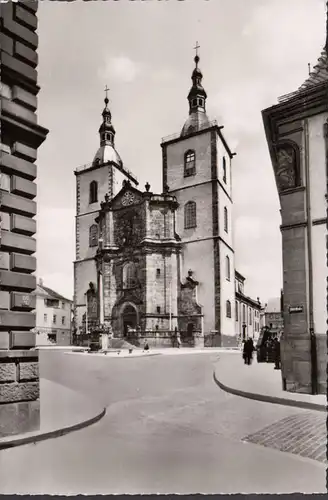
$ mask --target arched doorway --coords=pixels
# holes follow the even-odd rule
[[[129,303],[128,303],[123,306],[121,314],[121,318],[122,332],[124,337],[128,337],[129,331],[133,330],[137,330],[136,329],[138,325],[138,313],[136,308],[133,304]]]

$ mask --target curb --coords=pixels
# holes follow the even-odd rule
[[[253,393],[248,392],[237,389],[231,388],[225,385],[217,379],[216,374],[214,369],[213,376],[214,382],[223,390],[228,393],[246,398],[263,402],[267,402],[280,405],[287,406],[295,407],[303,409],[325,412],[327,411],[327,407],[317,404],[303,401],[291,400],[277,397]]]
[[[161,353],[148,353],[150,354],[146,354],[138,356],[129,355],[117,356],[108,356],[108,358],[117,359],[132,359],[148,357],[155,356],[159,356],[163,354]],[[64,354],[68,355],[75,354],[83,354],[84,356],[84,353],[78,352],[65,352]],[[101,356],[95,353],[96,354],[90,354],[89,357],[93,355],[95,356],[99,356],[99,357]],[[104,353],[100,353],[104,355],[101,357],[107,357]]]
[[[11,448],[23,445],[32,443],[36,444],[38,442],[58,437],[64,436],[64,435],[81,429],[89,426],[99,421],[105,416],[106,412],[106,407],[102,411],[95,416],[89,419],[67,427],[50,431],[44,433],[31,435],[23,437],[14,437],[10,440],[3,442],[0,441],[0,450]],[[8,439],[7,437],[4,439]]]

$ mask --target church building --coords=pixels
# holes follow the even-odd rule
[[[100,129],[100,146],[92,163],[75,171],[77,191],[76,238],[76,260],[74,264],[74,281],[75,323],[79,333],[88,332],[92,327],[105,326],[116,338],[147,339],[152,345],[171,345],[174,332],[179,332],[183,345],[236,345],[238,341],[235,325],[235,270],[233,241],[232,160],[234,155],[216,121],[210,121],[206,113],[206,93],[202,85],[202,74],[199,68],[199,58],[196,52],[191,88],[188,95],[189,115],[180,133],[162,140],[162,193],[153,193],[148,183],[141,190],[134,175],[126,169],[115,147],[115,132],[106,96]]]

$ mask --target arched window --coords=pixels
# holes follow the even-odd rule
[[[190,150],[185,153],[184,160],[184,177],[195,175],[196,171],[195,155],[195,151]]]
[[[229,256],[226,256],[226,279],[230,281],[230,261]]]
[[[231,304],[230,300],[227,300],[226,303],[226,317],[231,318]]]
[[[190,201],[185,204],[184,211],[184,223],[185,229],[195,228],[197,226],[196,211],[196,204],[194,201]]]
[[[228,212],[227,207],[224,207],[224,228],[225,232],[229,233],[228,232]]]
[[[95,224],[94,224],[90,226],[89,231],[89,246],[92,247],[97,246],[98,244],[98,226]]]
[[[226,184],[227,180],[226,163],[226,158],[227,157],[223,156],[222,167],[223,165],[223,180]]]
[[[123,288],[127,289],[130,288],[134,287],[136,284],[136,267],[134,263],[133,262],[129,262],[124,265],[123,270]]]
[[[96,181],[92,181],[90,184],[89,189],[89,202],[90,204],[95,203],[98,201],[98,184]]]

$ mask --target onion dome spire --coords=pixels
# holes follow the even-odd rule
[[[106,96],[104,100],[105,104],[105,107],[102,113],[103,119],[99,129],[100,139],[100,146],[108,144],[114,146],[115,132],[114,126],[111,121],[112,118],[110,110],[108,106],[109,101],[107,93],[109,89],[106,84],[105,90]]]
[[[106,96],[104,100],[105,104],[102,114],[102,122],[99,129],[100,141],[100,146],[97,151],[93,161],[93,165],[102,165],[110,162],[114,163],[122,168],[123,163],[118,153],[115,148],[115,129],[112,123],[111,119],[112,119],[110,110],[108,106],[109,101],[107,93],[109,89],[105,87]]]
[[[180,136],[183,136],[195,132],[207,126],[209,123],[205,108],[207,95],[202,85],[202,80],[203,76],[201,71],[198,66],[199,62],[198,50],[199,46],[197,41],[194,48],[196,51],[196,55],[194,59],[195,65],[191,78],[192,80],[192,86],[188,94],[189,110],[189,116],[185,123]]]
[[[205,106],[207,95],[202,85],[202,80],[203,76],[201,71],[198,66],[200,59],[198,55],[198,48],[200,47],[196,41],[195,51],[196,49],[196,55],[194,59],[195,65],[191,78],[192,80],[192,86],[188,95],[189,107],[189,114],[199,110],[205,112]]]

